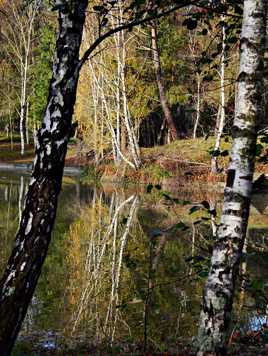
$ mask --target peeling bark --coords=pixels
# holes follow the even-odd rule
[[[10,354],[17,335],[35,289],[42,265],[46,255],[56,214],[58,196],[61,189],[63,170],[68,140],[73,135],[72,117],[75,100],[78,77],[79,51],[88,0],[72,1],[58,0],[55,7],[59,12],[59,33],[57,41],[52,80],[50,84],[48,102],[43,120],[42,127],[37,134],[37,141],[33,171],[18,232],[16,237],[15,246],[13,250],[3,277],[0,283],[0,354],[4,356]]]
[[[258,121],[261,114],[261,100],[263,88],[263,60],[265,43],[266,27],[267,0],[245,0],[242,30],[240,45],[240,73],[238,79],[238,89],[233,130],[233,144],[230,159],[227,181],[224,193],[224,202],[220,226],[218,228],[216,239],[214,246],[208,279],[204,289],[202,306],[199,324],[199,329],[197,341],[198,345],[198,355],[221,355],[226,354],[226,342],[228,335],[228,329],[230,322],[235,283],[246,234],[251,196],[255,157],[257,130]]]

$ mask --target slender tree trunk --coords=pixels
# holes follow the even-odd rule
[[[47,106],[43,120],[42,126],[37,135],[37,142],[33,172],[25,202],[25,206],[22,217],[14,248],[0,284],[0,356],[5,356],[10,354],[36,286],[47,251],[55,218],[58,198],[61,187],[64,164],[68,141],[73,132],[73,127],[71,122],[75,102],[79,68],[79,51],[88,0],[84,0],[68,2],[63,0],[58,0],[55,5],[59,11],[59,35],[57,41],[55,58],[53,68],[53,74],[50,86]]]
[[[10,147],[12,151],[13,149],[13,127],[11,111],[11,107],[10,98],[8,98],[8,111],[9,123],[10,139]],[[8,93],[10,92],[9,88],[10,88],[8,84]]]
[[[19,210],[19,222],[21,221],[22,215],[23,204],[24,196],[24,178],[22,175],[20,178],[19,196],[18,206]]]
[[[226,353],[226,345],[231,314],[235,283],[246,234],[251,196],[255,157],[257,130],[257,125],[261,115],[261,99],[263,91],[263,61],[265,44],[266,28],[267,0],[245,0],[242,30],[240,45],[240,73],[238,79],[238,91],[236,101],[235,117],[233,127],[233,143],[224,196],[224,202],[220,226],[217,232],[216,241],[214,245],[209,275],[204,290],[199,326],[198,339],[198,355],[222,355]]]
[[[200,93],[201,81],[201,77],[199,73],[198,72],[196,77],[197,79],[197,96],[196,113],[196,118],[194,127],[193,136],[194,140],[196,138],[198,125],[200,120],[200,100],[201,102]]]
[[[26,142],[28,146],[29,144],[29,103],[27,99],[26,108],[26,125],[25,130],[26,128]]]
[[[125,81],[126,73],[126,46],[125,35],[124,31],[120,31],[122,51],[121,66],[122,66],[121,73],[121,79],[122,93],[121,93],[123,101],[124,123],[126,128],[126,132],[128,136],[128,142],[136,170],[141,166],[140,154],[140,150],[136,136],[133,123],[130,114],[129,110],[127,94]],[[119,10],[120,12],[120,18],[123,19],[123,12],[121,6]]]
[[[126,154],[127,145],[126,132],[126,128],[123,121],[122,123],[121,121],[121,128],[120,126],[121,136],[121,150],[122,154]]]
[[[121,71],[120,50],[120,32],[118,32],[115,37],[114,35],[115,41],[115,43],[117,51],[116,56],[117,54],[117,68],[116,89],[116,136],[118,144],[118,145],[121,149],[121,151],[124,155],[124,153],[122,150],[121,139],[121,127],[123,124],[123,122],[121,122],[121,102],[120,98],[121,94],[120,86],[121,76]],[[117,152],[117,162],[119,163],[121,159],[119,152]],[[118,23],[119,21],[119,16],[118,18]]]
[[[151,33],[152,39],[152,47],[154,66],[155,66],[156,78],[157,83],[159,92],[160,101],[164,115],[171,137],[172,140],[175,140],[177,137],[177,131],[176,126],[173,119],[171,111],[169,107],[165,92],[165,89],[162,78],[162,74],[160,56],[160,51],[158,46],[158,42],[157,23],[155,19],[152,23]]]
[[[28,110],[28,105],[27,92],[28,82],[29,62],[33,31],[33,26],[40,4],[35,0],[31,6],[30,10],[28,14],[29,20],[27,28],[25,28],[19,19],[19,13],[13,7],[13,13],[17,19],[20,32],[21,40],[21,56],[20,60],[21,74],[21,87],[20,110],[20,125],[21,147],[21,155],[24,155],[25,151],[25,139],[28,144],[27,128]]]
[[[220,89],[221,93],[221,97],[220,118],[219,123],[217,123],[216,134],[215,133],[216,139],[214,148],[214,152],[218,152],[220,151],[221,143],[221,139],[223,132],[225,121],[225,56],[226,40],[225,17],[223,14],[221,17],[222,24],[223,22],[222,29],[222,47],[221,66],[220,79],[221,83],[221,87]],[[211,169],[212,173],[218,173],[220,170],[218,163],[218,155],[213,155],[211,161]]]
[[[25,147],[26,129],[26,110],[25,106],[22,105],[21,107],[20,114],[20,130],[21,148],[21,155],[23,156],[25,151]]]

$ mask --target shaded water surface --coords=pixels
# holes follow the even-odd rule
[[[50,249],[33,299],[28,311],[14,354],[23,355],[50,350],[52,354],[59,350],[87,350],[94,354],[94,347],[108,350],[114,348],[124,353],[152,349],[160,352],[166,350],[175,353],[191,342],[196,330],[203,285],[207,274],[214,231],[217,223],[200,203],[205,201],[210,204],[210,209],[220,209],[222,195],[214,192],[208,193],[205,188],[196,190],[189,184],[179,191],[170,193],[158,187],[124,187],[117,185],[90,186],[77,179],[65,177]],[[258,332],[266,322],[268,274],[267,234],[268,214],[264,201],[265,195],[254,195],[248,238],[238,284],[232,333],[241,337],[249,332]],[[2,274],[9,255],[20,218],[28,177],[0,172],[0,270]]]

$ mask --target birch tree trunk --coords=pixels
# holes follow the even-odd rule
[[[128,138],[130,150],[134,163],[136,170],[141,166],[140,150],[133,123],[130,115],[126,87],[126,58],[127,55],[126,50],[126,45],[125,32],[120,30],[121,39],[121,43],[119,43],[122,51],[120,67],[121,65],[121,84],[123,104],[124,122]],[[119,24],[123,23],[123,10],[121,2],[119,0],[119,17],[120,21]]]
[[[222,24],[223,22],[222,29],[222,45],[221,66],[220,77],[221,85],[220,89],[221,97],[220,112],[220,116],[219,123],[217,123],[216,132],[215,134],[216,138],[214,149],[214,152],[218,152],[220,151],[221,143],[221,138],[222,136],[225,123],[225,58],[226,40],[225,17],[223,14],[221,17]],[[211,169],[212,173],[218,173],[220,170],[218,164],[218,155],[213,155],[211,161]]]
[[[160,51],[158,45],[158,43],[157,24],[155,19],[152,23],[151,33],[152,39],[152,47],[154,66],[155,66],[156,78],[159,92],[160,102],[163,110],[164,116],[164,118],[167,124],[171,137],[172,140],[175,140],[177,137],[177,131],[176,126],[173,119],[171,111],[169,107],[165,92],[165,88],[163,83],[162,76],[160,56]]]
[[[79,63],[79,51],[88,0],[75,0],[71,2],[63,0],[57,0],[55,7],[59,12],[59,33],[56,46],[55,60],[53,66],[53,74],[50,86],[47,106],[43,120],[42,126],[37,135],[37,142],[33,172],[25,202],[25,206],[13,250],[3,277],[0,283],[0,354],[4,356],[10,354],[34,291],[48,247],[55,218],[58,198],[61,187],[64,164],[68,141],[74,129],[71,122],[76,95]]]
[[[238,79],[238,91],[236,101],[235,117],[233,127],[233,144],[231,153],[226,185],[224,193],[224,202],[221,220],[214,245],[209,275],[204,289],[197,342],[198,346],[198,355],[222,355],[226,353],[226,346],[228,334],[228,329],[230,322],[235,283],[246,234],[251,196],[255,157],[257,130],[257,126],[261,113],[261,99],[263,91],[263,61],[265,44],[266,26],[267,0],[245,0],[240,47],[240,71]]]
[[[200,100],[201,102],[200,94],[201,80],[201,76],[198,72],[196,76],[197,82],[197,96],[196,113],[196,118],[194,126],[193,135],[193,139],[195,139],[197,135],[197,130],[200,119]]]

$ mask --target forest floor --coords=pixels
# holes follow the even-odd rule
[[[68,149],[65,166],[69,167],[82,167],[92,179],[121,180],[135,182],[150,183],[157,183],[166,179],[170,180],[184,177],[191,181],[224,182],[225,172],[229,158],[228,154],[231,145],[228,137],[224,138],[222,142],[222,149],[223,155],[218,157],[219,165],[222,169],[222,174],[214,175],[210,173],[211,152],[213,149],[214,137],[209,137],[208,139],[200,138],[194,140],[190,139],[177,140],[169,144],[161,146],[156,146],[152,148],[141,148],[141,154],[142,166],[138,171],[134,171],[133,169],[123,162],[118,167],[114,164],[111,152],[107,153],[97,166],[85,147],[81,150],[75,141],[71,142]],[[0,163],[11,164],[24,164],[31,165],[34,157],[34,149],[33,145],[26,145],[25,154],[21,157],[20,150],[19,137],[15,137],[13,148],[7,138],[0,136]],[[263,173],[268,173],[268,159],[266,160],[267,151],[264,148],[258,155],[256,165],[256,172]]]

